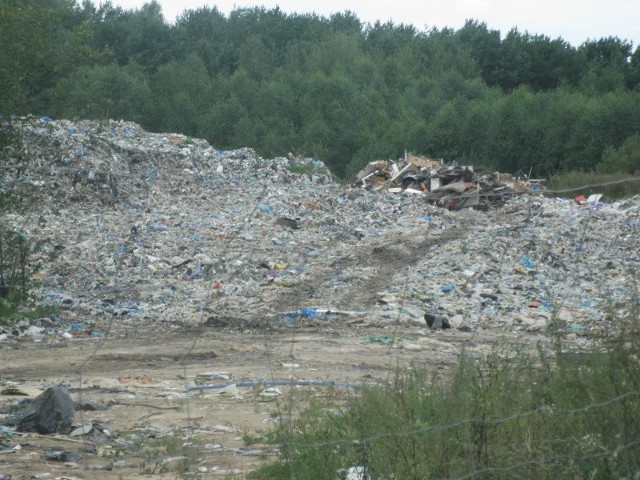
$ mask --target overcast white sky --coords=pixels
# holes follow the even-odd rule
[[[398,0],[391,2],[376,0],[247,0],[159,0],[166,20],[171,22],[186,9],[194,9],[204,5],[215,6],[226,15],[235,8],[251,6],[279,7],[286,12],[308,13],[314,12],[324,16],[347,10],[354,12],[362,21],[372,23],[377,20],[411,24],[420,29],[448,26],[458,30],[466,19],[473,18],[484,22],[492,29],[500,30],[503,35],[513,27],[534,34],[543,34],[553,38],[561,37],[575,46],[581,45],[585,40],[613,36],[633,42],[634,48],[640,43],[640,0]],[[111,0],[112,4],[128,9],[140,8],[147,0]],[[95,0],[93,4],[99,4],[102,0]]]

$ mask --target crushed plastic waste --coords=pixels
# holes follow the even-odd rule
[[[547,198],[524,176],[489,174],[414,156],[398,162],[373,162],[359,173],[351,188],[337,183],[320,161],[289,156],[264,160],[249,148],[223,152],[200,140],[174,134],[150,133],[130,122],[46,120],[16,117],[11,123],[21,131],[22,143],[0,170],[0,188],[5,191],[29,186],[38,196],[30,211],[6,213],[1,222],[24,232],[33,246],[31,262],[41,267],[34,275],[34,293],[39,301],[56,309],[55,315],[23,320],[0,332],[0,342],[11,342],[23,337],[42,342],[98,338],[110,324],[127,327],[202,324],[217,328],[295,327],[306,322],[363,322],[382,326],[403,321],[436,332],[445,328],[453,334],[489,328],[507,331],[547,332],[552,321],[564,325],[569,333],[586,338],[606,329],[612,305],[623,315],[634,303],[634,272],[640,271],[640,196],[613,203],[598,195],[580,204],[573,198]],[[492,206],[480,213],[466,207]]]
[[[75,407],[66,389],[59,385],[54,385],[37,397],[33,401],[22,415],[19,415],[19,420],[17,424],[17,430],[21,432],[35,432],[43,434],[58,433],[67,434],[71,431],[71,427],[75,414]]]

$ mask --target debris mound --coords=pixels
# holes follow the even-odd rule
[[[450,210],[459,210],[463,208],[487,209],[491,206],[503,205],[511,196],[528,192],[523,185],[518,185],[518,179],[512,176],[498,173],[487,173],[477,176],[472,166],[461,166],[453,164],[444,165],[443,161],[410,155],[398,161],[374,161],[365,166],[353,179],[352,186],[375,190],[421,196],[431,203],[446,207]]]
[[[212,147],[206,141],[175,134],[151,133],[130,122],[46,120],[31,117],[12,121],[23,140],[10,151],[0,177],[2,192],[29,186],[35,197],[26,211],[5,213],[1,221],[8,230],[21,232],[29,240],[32,289],[38,301],[56,308],[57,314],[32,320],[25,319],[0,332],[0,342],[31,338],[35,342],[60,342],[99,338],[108,330],[123,335],[145,328],[187,329],[196,325],[217,329],[258,330],[333,322],[383,325],[402,321],[436,334],[442,330],[462,335],[482,329],[534,333],[560,329],[576,336],[579,346],[612,327],[610,317],[629,315],[637,301],[634,287],[640,267],[640,197],[612,203],[595,193],[589,199],[545,198],[527,176],[499,174],[411,155],[399,162],[372,162],[359,173],[351,187],[337,183],[320,160],[292,156],[263,159],[250,148],[226,151]]]

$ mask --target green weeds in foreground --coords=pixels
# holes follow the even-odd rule
[[[587,353],[569,352],[559,332],[554,338],[555,348],[549,355],[540,348],[537,356],[509,346],[498,349],[480,363],[463,355],[453,377],[445,382],[439,381],[424,368],[398,372],[388,388],[367,388],[349,402],[341,415],[329,415],[327,406],[315,406],[297,419],[294,425],[276,432],[282,458],[252,473],[251,478],[263,480],[284,478],[336,480],[351,467],[361,466],[366,474],[358,479],[419,479],[442,478],[505,479],[521,478],[534,479],[639,479],[640,474],[640,318],[636,304],[617,333],[603,340],[598,348]]]
[[[49,317],[59,313],[59,309],[55,306],[45,305],[26,306],[24,305],[18,306],[9,300],[4,299],[0,299],[0,326],[11,326],[15,321],[23,319],[37,319],[43,317]]]

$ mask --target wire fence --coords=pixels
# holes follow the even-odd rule
[[[298,356],[305,358],[314,357],[297,350],[301,336],[317,335],[316,342],[331,338],[331,333],[319,332],[311,333],[302,326],[283,326],[274,337],[264,332],[264,347],[246,348],[238,353],[238,362],[244,353],[255,361],[267,361],[259,370],[269,370],[269,378],[229,381],[193,386],[195,372],[207,367],[216,368],[217,360],[196,360],[198,354],[208,347],[204,343],[210,340],[207,318],[210,310],[219,307],[228,299],[222,300],[213,282],[208,282],[196,316],[197,322],[180,335],[183,347],[177,359],[182,372],[182,391],[171,397],[170,406],[183,401],[182,419],[189,436],[198,436],[203,424],[202,412],[217,408],[215,402],[201,396],[205,391],[233,387],[253,392],[280,394],[273,387],[289,387],[289,396],[276,397],[280,432],[276,445],[280,450],[279,454],[288,460],[288,478],[315,478],[302,468],[300,464],[288,456],[294,451],[349,447],[360,450],[375,443],[392,444],[406,438],[423,439],[425,435],[473,429],[477,427],[490,428],[519,425],[531,418],[550,414],[574,418],[578,424],[589,415],[606,410],[616,410],[615,420],[620,426],[626,422],[624,415],[638,413],[638,384],[628,384],[623,391],[611,391],[607,398],[595,400],[585,398],[580,407],[568,408],[542,403],[531,408],[502,416],[466,416],[447,423],[426,425],[414,428],[380,432],[370,435],[348,435],[323,441],[301,441],[300,431],[296,430],[294,417],[310,404],[309,398],[298,389],[310,388],[320,396],[336,395],[338,403],[365,388],[375,385],[392,386],[396,377],[408,358],[414,360],[415,356],[408,350],[396,348],[408,328],[401,320],[402,311],[411,297],[409,275],[397,287],[400,300],[397,316],[385,326],[389,338],[388,346],[383,346],[375,351],[387,359],[384,369],[387,378],[383,381],[354,382],[351,378],[334,380],[301,378],[293,366],[287,374],[274,366],[274,349],[281,358],[286,344],[292,365]],[[640,458],[640,440],[618,441],[615,449],[607,442],[597,444],[599,451],[562,453],[552,453],[564,439],[551,439],[549,450],[509,464],[471,467],[466,473],[440,477],[457,479],[482,478],[527,478],[527,469],[532,467],[576,464],[605,458],[614,463],[624,453]],[[94,340],[89,352],[82,356],[82,360],[64,373],[76,379],[78,402],[94,387],[86,384],[98,371],[101,377],[118,376],[123,367],[94,366],[104,360],[101,354],[108,350],[107,355],[119,355],[110,351],[112,343],[122,349],[123,339],[113,335],[122,335],[117,316],[113,315],[102,323],[102,336]],[[557,273],[556,281],[588,275],[599,275],[598,269],[584,253],[593,223],[594,206],[585,218],[581,233],[573,238],[571,246],[575,252],[569,270]],[[260,213],[260,206],[269,193],[268,186],[263,186],[249,205],[240,205],[234,229],[227,233],[226,241],[230,252],[245,246],[234,244]],[[545,190],[544,194],[563,194],[590,188],[599,188],[622,183],[640,181],[640,177],[559,190]],[[156,369],[172,368],[176,363],[176,358],[165,359],[159,354],[157,362],[150,370],[142,364],[139,369],[142,377]],[[362,460],[363,470],[351,470],[349,480],[373,478],[375,467],[370,467]],[[226,262],[235,266],[226,272],[228,279],[241,276],[243,265],[231,253]],[[244,402],[244,408],[251,408],[251,404],[260,401],[259,393],[249,395],[250,399]],[[24,225],[37,219],[33,213],[38,205],[33,205],[24,219]],[[154,410],[161,410],[167,406],[158,397],[149,407]],[[219,334],[233,342],[241,333],[232,331]],[[297,299],[302,304],[313,303],[314,297],[309,293]],[[91,423],[90,415],[81,410],[79,415],[81,424]],[[164,451],[157,461],[160,465],[176,453]],[[492,197],[514,195],[506,192],[468,195]],[[426,238],[433,234],[431,224],[427,224],[420,233]],[[313,255],[330,255],[335,245],[327,245],[325,249]],[[45,173],[42,167],[21,166],[22,170]],[[540,192],[520,192],[530,200],[538,198]],[[118,400],[121,405],[145,405],[142,401],[126,402],[122,398]],[[228,448],[228,454],[244,455],[239,447]],[[124,270],[116,264],[114,276],[115,283]],[[570,298],[566,297],[555,306],[560,311]],[[640,466],[636,463],[637,470],[628,472],[636,478],[640,475]],[[64,167],[65,173],[86,171]],[[354,217],[351,227],[356,230],[359,219]],[[626,263],[631,268],[639,267],[632,260]],[[149,203],[153,200],[149,188],[147,194]],[[244,187],[234,185],[225,188],[240,189]],[[399,276],[389,277],[388,281],[395,281]],[[200,455],[207,455],[207,451],[200,449]],[[165,173],[157,178],[169,178]],[[217,457],[213,455],[211,463],[215,463]],[[347,326],[341,325],[340,329],[349,330]],[[193,471],[192,465],[184,475]],[[176,174],[174,178],[182,178],[182,174]],[[136,332],[142,338],[144,331]],[[342,389],[350,392],[335,393]],[[314,262],[310,255],[306,260]],[[317,372],[318,376],[328,372]],[[380,478],[402,478],[377,476]],[[208,475],[201,471],[201,477]],[[527,219],[532,219],[529,211]]]

